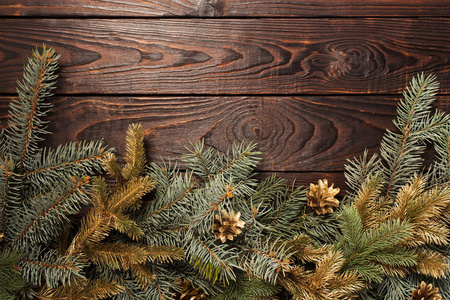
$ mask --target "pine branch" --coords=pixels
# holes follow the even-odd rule
[[[39,191],[44,191],[50,187],[50,189],[56,184],[68,177],[79,177],[88,175],[92,175],[103,170],[102,165],[102,161],[106,155],[110,153],[113,149],[106,149],[102,141],[92,142],[86,142],[72,142],[65,145],[60,145],[54,150],[48,149],[44,149],[42,156],[42,160],[35,160],[30,163],[30,170],[23,173],[25,180],[31,183],[33,189]]]
[[[381,197],[383,185],[381,177],[377,176],[373,177],[368,177],[363,183],[361,187],[354,196],[353,202],[355,207],[357,210],[362,222],[364,229],[368,230],[377,227],[388,218],[389,212],[392,208],[392,200],[387,197]]]
[[[195,188],[194,182],[192,179],[192,173],[188,172],[181,174],[177,168],[172,168],[170,165],[164,164],[160,166],[153,163],[149,166],[148,176],[155,179],[157,183],[152,201],[148,205],[142,213],[142,217],[140,220],[139,225],[149,236],[149,232],[154,232],[156,228],[163,229],[169,229],[183,222],[189,214],[190,208],[190,203],[192,199],[192,194]]]
[[[328,254],[330,250],[330,245],[323,245],[319,247],[314,245],[311,237],[303,233],[295,236],[290,239],[286,241],[286,247],[288,252],[293,254],[294,257],[302,263],[311,262],[317,262],[323,259],[324,255]]]
[[[0,299],[16,299],[16,293],[24,287],[26,283],[26,280],[20,276],[19,268],[18,263],[20,259],[20,255],[16,251],[9,249],[3,249],[0,253]]]
[[[440,245],[445,245],[449,243],[450,230],[439,220],[440,214],[441,216],[450,204],[450,188],[436,187],[426,191],[427,182],[426,177],[420,176],[415,176],[411,178],[410,182],[402,187],[397,195],[395,205],[391,212],[391,219],[396,220],[407,220],[412,227],[413,236],[407,242],[408,245],[415,246],[433,243]]]
[[[236,261],[237,257],[236,249],[230,248],[229,250],[226,244],[217,245],[214,243],[215,239],[214,238],[210,238],[203,241],[194,236],[194,238],[190,239],[186,247],[186,258],[199,272],[202,276],[214,283],[218,280],[222,281],[224,284],[229,282],[231,280],[235,280],[235,275],[232,267],[237,267]]]
[[[190,153],[183,155],[182,159],[187,168],[191,170],[205,182],[207,182],[213,179],[217,176],[232,177],[237,181],[248,180],[252,171],[254,170],[260,160],[259,156],[260,152],[254,151],[257,145],[253,144],[245,145],[244,143],[232,145],[231,154],[228,150],[225,154],[220,154],[218,151],[214,151],[212,148],[204,149],[204,142],[192,145],[192,150],[188,149]]]
[[[107,298],[123,292],[123,288],[115,282],[110,282],[100,279],[93,280],[87,280],[68,286],[62,286],[55,288],[46,287],[39,293],[38,299],[43,300],[98,300]]]
[[[60,284],[67,285],[75,284],[77,282],[86,278],[81,273],[85,265],[83,260],[78,257],[58,256],[53,252],[48,252],[44,254],[40,254],[38,248],[35,255],[30,255],[29,258],[22,258],[20,261],[20,265],[22,269],[22,276],[35,285],[40,286],[44,284],[44,283],[50,287],[55,288]]]
[[[156,275],[152,273],[148,267],[143,264],[134,264],[136,265],[131,265],[131,270],[137,282],[141,288],[149,287],[154,281],[156,279]]]
[[[127,180],[138,177],[144,170],[144,166],[146,165],[146,158],[144,146],[144,131],[142,125],[134,123],[136,124],[130,124],[128,128],[126,140],[126,153],[124,158],[127,163],[122,171],[123,177]]]
[[[280,287],[257,279],[252,279],[248,278],[244,272],[240,271],[236,273],[236,280],[231,282],[225,287],[224,291],[213,298],[213,300],[248,300],[259,299],[262,297],[269,297],[269,299],[275,299],[276,294],[280,291]]]
[[[239,259],[239,263],[247,273],[254,278],[261,279],[272,284],[276,283],[278,277],[292,269],[290,257],[294,254],[287,249],[286,248],[286,244],[277,240],[273,241],[268,240],[259,244],[259,248],[251,248],[243,246],[246,251],[242,254],[244,255]]]
[[[316,294],[323,293],[323,296],[329,299],[349,299],[354,298],[356,292],[364,287],[364,284],[357,273],[358,272],[348,272],[340,273],[343,268],[345,260],[341,252],[337,251],[331,251],[326,255],[317,263],[315,272],[314,272],[309,276],[308,281],[311,290],[315,291]]]
[[[87,178],[77,179],[73,178],[73,181],[66,183],[66,186],[59,186],[62,190],[55,198],[53,195],[38,197],[34,201],[29,203],[28,209],[21,211],[17,211],[17,220],[12,220],[11,225],[12,238],[9,240],[12,245],[26,248],[34,244],[45,243],[49,241],[53,238],[59,235],[60,227],[67,219],[67,215],[78,213],[81,204],[88,204],[87,194],[89,191],[89,178]]]
[[[431,175],[430,186],[433,187],[438,185],[442,185],[450,183],[450,127],[449,129],[445,130],[435,144],[435,148],[437,160],[433,164],[430,171]]]
[[[438,112],[431,116],[430,110],[439,86],[435,76],[426,76],[422,75],[412,79],[411,84],[403,93],[405,99],[399,103],[397,111],[398,116],[394,123],[400,132],[399,134],[387,131],[381,143],[381,155],[388,165],[384,172],[387,183],[385,190],[386,195],[395,194],[399,187],[404,184],[407,179],[420,170],[422,160],[420,156],[424,150],[423,142],[439,139],[440,134],[446,127],[449,122],[449,118]]]
[[[12,101],[10,104],[8,127],[6,131],[6,137],[7,149],[10,149],[13,161],[17,162],[17,168],[20,170],[32,170],[31,163],[39,153],[37,143],[44,139],[39,136],[48,133],[45,129],[45,121],[40,120],[51,107],[50,103],[45,102],[45,98],[52,96],[51,91],[55,88],[56,78],[55,72],[58,67],[58,61],[59,56],[55,54],[54,49],[48,49],[43,45],[42,54],[36,49],[24,67],[23,80],[17,83],[19,87],[17,90],[20,99]]]
[[[402,244],[412,236],[412,228],[408,223],[397,220],[384,222],[378,228],[374,228],[370,230],[364,230],[362,221],[355,207],[351,206],[346,206],[340,214],[342,235],[338,239],[336,247],[342,251],[347,261],[344,269],[350,271],[357,271],[363,279],[369,282],[381,282],[383,278],[383,268],[376,264],[376,259],[380,259],[379,253],[383,253]],[[408,251],[403,251],[398,252],[405,257],[405,262],[414,259]],[[384,267],[389,264],[389,260],[383,260]],[[393,267],[397,266],[396,262]]]
[[[124,183],[125,179],[123,177],[122,172],[122,168],[119,164],[117,160],[117,157],[113,154],[115,153],[109,153],[107,154],[106,154],[102,162],[102,164],[109,175],[113,177],[116,181],[118,186],[120,186]]]
[[[76,255],[82,252],[85,248],[89,248],[93,247],[99,243],[108,235],[110,231],[113,227],[112,221],[107,213],[98,207],[94,208],[91,208],[87,214],[82,220],[81,225],[77,233],[73,239],[71,245],[68,247],[67,252],[68,255]]]
[[[20,199],[18,195],[18,192],[16,187],[20,181],[16,177],[13,171],[14,166],[10,161],[6,162],[0,161],[0,197],[1,201],[0,214],[0,232],[6,233],[6,238],[9,238],[9,228],[8,215],[13,207],[13,205],[19,203]]]
[[[91,248],[85,250],[85,254],[96,264],[100,265],[105,265],[112,269],[118,270],[119,269],[128,270],[132,265],[145,263],[147,261],[148,253],[146,247],[134,244],[129,243],[125,244],[115,243],[99,243]]]
[[[417,249],[416,253],[418,257],[417,260],[417,265],[416,269],[418,273],[434,277],[435,278],[446,278],[450,273],[450,269],[449,265],[448,258],[440,253],[435,251],[424,249]]]
[[[183,248],[166,245],[149,245],[145,247],[147,252],[146,252],[148,260],[155,263],[172,263],[176,260],[181,260],[185,258],[185,252]]]
[[[358,159],[348,160],[348,163],[344,166],[345,172],[344,174],[346,179],[347,185],[354,191],[359,190],[368,179],[381,176],[379,175],[382,171],[382,165],[378,155],[374,154],[369,160],[368,157],[368,150],[366,149],[363,154],[363,156]]]
[[[144,177],[140,177],[127,181],[123,186],[123,187],[112,194],[109,200],[107,209],[112,213],[123,211],[127,209],[136,204],[143,196],[155,187],[154,182],[150,177],[146,176]]]

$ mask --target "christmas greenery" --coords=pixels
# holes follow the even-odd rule
[[[345,174],[350,189],[343,198],[338,196],[340,189],[324,179],[306,188],[287,185],[285,180],[274,175],[262,180],[255,179],[255,170],[261,157],[254,144],[236,143],[225,153],[206,147],[202,142],[191,145],[181,161],[181,167],[171,162],[147,163],[144,145],[144,130],[141,124],[131,124],[128,129],[123,162],[100,142],[79,142],[48,149],[38,147],[47,131],[45,117],[51,106],[46,100],[54,89],[58,55],[44,47],[41,53],[36,50],[25,67],[23,81],[18,83],[19,100],[11,101],[9,126],[0,133],[0,236],[0,299],[228,299],[232,300],[261,299],[305,299],[314,300],[361,299],[450,299],[449,265],[450,247],[450,165],[450,118],[442,112],[431,110],[438,86],[434,77],[421,75],[413,79],[398,107],[395,131],[387,131],[381,143],[380,153],[369,156],[368,152],[347,164]],[[434,145],[437,159],[429,166],[424,166],[423,154],[429,145]]]

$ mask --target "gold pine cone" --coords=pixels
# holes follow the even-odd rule
[[[417,288],[417,289],[412,292],[412,300],[442,300],[442,297],[439,293],[439,288],[435,287],[434,286],[434,289],[432,284],[428,284],[428,286],[423,280],[420,285]]]
[[[222,208],[221,215],[215,215],[213,227],[213,232],[216,238],[221,240],[223,244],[227,240],[233,240],[233,238],[242,232],[240,228],[244,228],[245,222],[240,220],[240,212],[235,213],[231,212],[227,212],[224,208],[223,210]]]
[[[333,197],[340,192],[340,188],[333,188],[333,183],[329,188],[327,179],[323,180],[319,180],[317,185],[310,183],[310,188],[306,195],[308,200],[307,205],[315,210],[317,214],[324,214],[328,212],[333,212],[333,207],[339,207],[339,201]]]
[[[184,280],[177,280],[176,283],[181,287],[181,291],[178,292],[178,291],[174,293],[175,299],[184,300],[204,300],[208,299],[208,298],[204,291],[199,287],[194,288],[191,283],[190,281]]]

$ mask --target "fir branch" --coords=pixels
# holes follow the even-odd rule
[[[109,200],[107,209],[112,213],[123,211],[134,205],[139,200],[147,193],[155,187],[154,182],[150,177],[146,176],[132,179],[128,181],[116,192],[112,194]]]
[[[45,129],[45,122],[39,119],[46,114],[51,107],[51,104],[44,102],[45,98],[52,96],[51,92],[55,87],[57,75],[54,74],[58,67],[58,61],[59,55],[56,55],[54,49],[48,49],[43,45],[42,54],[36,49],[32,54],[24,68],[23,78],[22,82],[18,81],[17,83],[19,87],[17,90],[20,99],[11,102],[9,113],[10,117],[8,123],[9,127],[6,131],[6,142],[11,152],[13,160],[17,162],[17,168],[20,170],[29,170],[33,168],[29,164],[35,159],[35,155],[38,154],[37,143],[43,139],[39,136],[48,133]]]
[[[274,231],[281,236],[282,235],[286,238],[291,237],[293,233],[299,230],[299,221],[305,213],[306,203],[307,202],[306,191],[303,187],[291,188],[285,187],[284,194],[275,201],[273,211],[270,215],[270,231]]]
[[[135,277],[137,282],[141,288],[149,287],[154,281],[156,279],[156,275],[152,273],[148,267],[143,264],[134,264],[133,266],[132,264],[130,269]]]
[[[0,224],[0,232],[6,233],[7,229],[7,215],[9,211],[9,206],[15,202],[14,200],[18,200],[16,195],[17,191],[14,191],[14,183],[18,180],[14,180],[14,175],[12,171],[13,167],[12,162],[6,162],[0,161],[0,197],[1,201]],[[13,199],[10,198],[13,197]]]
[[[153,206],[155,210],[151,212],[147,219],[147,223],[149,219],[155,218],[158,215],[162,215],[169,210],[172,211],[177,209],[172,208],[177,206],[180,201],[184,201],[188,195],[192,190],[194,186],[189,177],[187,178],[177,177],[177,181],[173,181],[170,187],[166,191],[165,196],[162,200],[166,199],[166,202],[170,198],[170,202],[166,204],[161,203],[162,206],[156,209],[156,201],[160,199],[155,199]],[[173,189],[177,187],[177,190]],[[158,205],[159,203],[162,201],[158,201]]]
[[[261,222],[266,224],[272,222],[274,217],[272,216],[277,213],[274,211],[274,207],[279,207],[283,205],[283,200],[286,200],[286,194],[288,191],[286,184],[286,180],[278,177],[274,174],[261,181],[249,198],[249,202],[251,202],[253,207],[258,207],[258,220]]]
[[[183,248],[166,245],[149,245],[145,247],[147,257],[150,262],[159,263],[171,263],[175,260],[181,260],[185,258],[185,252]]]
[[[412,227],[413,236],[407,242],[408,245],[414,246],[433,243],[440,245],[445,245],[449,243],[449,229],[439,220],[440,214],[441,216],[450,204],[450,187],[436,187],[426,191],[427,182],[426,177],[420,176],[413,176],[407,184],[402,187],[397,195],[395,205],[391,212],[390,218],[394,220],[406,220]]]
[[[20,276],[19,268],[18,263],[20,259],[20,255],[15,251],[11,249],[3,249],[0,253],[0,299],[16,299],[16,293],[24,287],[26,283],[26,280]]]
[[[102,161],[106,155],[110,153],[113,149],[106,149],[102,141],[88,142],[73,142],[63,145],[58,146],[55,150],[48,149],[44,149],[42,156],[42,160],[35,160],[30,163],[30,170],[23,173],[26,181],[30,182],[35,190],[42,191],[68,177],[79,177],[88,175],[92,175],[103,170],[102,165]]]
[[[136,123],[134,124],[130,124],[128,128],[126,140],[126,153],[124,158],[126,162],[126,164],[122,171],[123,177],[127,180],[138,177],[143,171],[146,163],[146,158],[144,146],[144,131],[141,123]]]
[[[86,278],[81,273],[85,263],[80,257],[58,256],[55,253],[50,251],[42,255],[37,254],[34,259],[32,254],[29,258],[23,258],[19,261],[22,271],[22,276],[35,285],[40,286],[44,283],[50,287],[55,288],[60,284],[66,285],[70,285]],[[39,248],[34,252],[39,253]]]
[[[156,181],[156,186],[154,193],[153,201],[148,205],[142,215],[140,226],[147,228],[151,226],[154,227],[171,227],[169,226],[160,226],[163,224],[176,224],[188,214],[188,210],[190,198],[195,186],[191,172],[186,172],[181,175],[179,168],[163,162],[161,165],[154,163],[149,164],[148,175]]]
[[[374,228],[370,230],[364,230],[361,218],[354,206],[346,206],[340,214],[342,235],[338,237],[338,241],[336,245],[337,249],[341,249],[347,261],[344,270],[357,271],[363,279],[369,282],[381,282],[384,274],[383,269],[376,262],[375,257],[379,258],[378,253],[386,251],[399,246],[412,236],[412,227],[406,222],[400,222],[399,220],[383,222],[378,228]],[[407,258],[412,255],[407,251],[403,251],[402,255]],[[384,267],[390,261],[383,261]],[[394,268],[397,264],[393,264]]]
[[[435,144],[434,143],[436,154],[437,160],[432,164],[430,172],[431,173],[430,180],[430,186],[433,187],[438,185],[442,185],[450,183],[450,128],[447,128],[437,140]]]
[[[215,202],[211,203],[210,201],[209,203],[209,207],[206,209],[201,210],[199,214],[194,217],[192,222],[188,225],[190,228],[194,227],[197,223],[204,222],[202,221],[209,218],[205,218],[207,217],[212,217],[215,211],[221,211],[222,203],[226,200],[232,199],[234,195],[233,190],[236,188],[232,185],[226,184],[224,188],[224,191],[217,197]],[[210,220],[207,220],[208,224],[207,225],[211,224]],[[206,197],[203,199],[212,199],[210,197]]]
[[[88,204],[87,194],[89,191],[89,176],[81,179],[73,178],[72,182],[66,183],[66,187],[62,186],[62,194],[58,195],[54,198],[52,196],[35,198],[37,199],[30,204],[29,209],[20,212],[19,219],[11,224],[13,236],[10,240],[11,244],[17,246],[25,247],[40,243],[46,243],[59,234],[60,230],[60,225],[67,220],[67,215],[74,214],[78,212],[81,204]]]
[[[100,279],[93,280],[85,280],[69,286],[61,286],[57,288],[44,287],[37,298],[41,300],[97,300],[104,299],[117,294],[123,292],[123,288],[115,282],[110,282]]]
[[[323,214],[325,215],[308,214],[302,218],[299,222],[302,228],[316,243],[323,244],[325,243],[332,244],[336,241],[337,236],[340,235],[340,226],[338,220],[338,213],[332,214]]]
[[[387,276],[382,283],[378,285],[377,290],[379,297],[382,297],[382,299],[391,300],[410,300],[412,291],[415,287],[410,286],[407,282],[400,277]]]
[[[224,291],[213,298],[213,300],[250,300],[259,299],[262,297],[269,297],[273,300],[277,293],[281,290],[280,286],[275,285],[256,279],[251,279],[247,277],[245,273],[241,271],[236,271],[236,280],[231,282],[225,287]]]
[[[344,166],[345,172],[344,174],[346,179],[347,185],[354,191],[358,191],[362,185],[370,178],[379,177],[382,170],[382,165],[378,155],[374,154],[369,160],[368,157],[368,150],[366,149],[363,154],[363,156],[358,159],[348,160]]]
[[[109,175],[113,177],[117,181],[117,185],[120,186],[124,183],[125,179],[123,177],[122,173],[122,169],[117,160],[117,157],[113,154],[115,153],[107,153],[102,161],[102,164],[106,170],[108,174]]]
[[[165,300],[172,299],[173,292],[180,288],[176,285],[176,280],[174,280],[174,275],[172,271],[166,267],[156,265],[152,265],[151,272],[157,276],[150,288],[146,289],[143,298],[146,299]]]
[[[270,283],[275,284],[279,275],[289,271],[292,267],[290,257],[294,254],[287,249],[286,248],[286,244],[277,240],[273,241],[268,240],[259,244],[259,248],[253,248],[242,246],[246,251],[244,255],[239,259],[239,263],[247,273],[256,278],[261,279]]]
[[[245,145],[245,143],[237,144],[232,145],[231,154],[228,150],[225,154],[221,154],[217,151],[214,151],[212,148],[204,149],[204,142],[203,142],[192,145],[192,150],[188,149],[189,153],[185,154],[182,159],[187,168],[191,170],[205,182],[212,180],[217,176],[232,177],[237,181],[248,180],[251,173],[255,168],[260,160],[259,156],[260,152],[254,151],[257,145],[253,144]]]
[[[418,273],[434,277],[435,278],[446,278],[446,276],[450,274],[450,268],[448,258],[440,253],[435,251],[424,249],[416,249],[417,259],[417,264],[416,269]]]
[[[148,251],[145,246],[139,246],[141,245],[126,243],[128,244],[112,243],[99,243],[93,247],[89,248],[85,250],[85,254],[96,264],[100,264],[105,265],[113,269],[119,269],[128,270],[132,265],[146,263],[148,255]]]
[[[102,241],[108,234],[113,227],[112,221],[105,211],[98,207],[90,209],[86,216],[82,219],[80,228],[71,243],[67,250],[67,255],[76,255],[82,252],[86,248],[93,247]]]
[[[186,258],[198,271],[202,276],[214,283],[218,280],[222,281],[225,284],[231,280],[235,280],[235,275],[232,267],[237,267],[236,262],[237,255],[236,250],[232,248],[228,248],[226,244],[216,245],[214,238],[209,238],[203,241],[198,238],[195,235],[194,238],[190,239],[186,247]]]
[[[381,143],[381,155],[386,162],[387,166],[384,171],[386,180],[385,193],[387,195],[394,194],[402,184],[416,172],[420,169],[422,160],[420,156],[424,150],[423,142],[437,139],[445,128],[449,122],[449,117],[439,112],[430,117],[431,104],[434,100],[439,85],[435,76],[426,76],[422,75],[412,79],[410,86],[403,92],[404,100],[400,101],[397,111],[398,116],[394,123],[400,132],[399,134],[387,131]]]
[[[107,282],[116,282],[121,287],[122,291],[121,293],[118,293],[111,297],[111,299],[118,300],[127,300],[150,299],[154,298],[148,298],[144,295],[146,295],[147,288],[142,289],[137,282],[131,271],[131,270],[126,271],[122,271],[116,270],[110,268],[106,265],[103,264],[96,267],[96,273],[97,277]]]

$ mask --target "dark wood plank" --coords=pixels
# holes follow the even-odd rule
[[[330,186],[333,183],[335,188],[340,188],[340,193],[338,194],[338,198],[342,199],[349,189],[346,183],[344,172],[260,172],[255,176],[259,180],[263,180],[268,177],[272,175],[276,175],[277,177],[284,178],[289,186],[300,187],[309,187],[311,183],[317,184],[319,179],[327,179]]]
[[[116,17],[129,16],[143,16],[147,17],[164,16],[245,16],[252,17],[283,16],[281,17],[292,16],[298,17],[309,16],[450,16],[450,3],[446,0],[337,0],[333,1],[325,0],[311,0],[307,1],[291,0],[145,0],[109,1],[93,0],[3,0],[0,4],[0,16],[63,16],[67,17],[76,16],[112,16]]]
[[[47,145],[52,147],[74,140],[83,140],[104,139],[111,146],[117,147],[118,153],[124,153],[125,132],[130,122],[141,122],[146,129],[146,140],[149,157],[156,161],[162,158],[179,159],[189,142],[204,140],[206,144],[222,151],[226,150],[232,143],[244,140],[258,142],[258,149],[263,152],[263,160],[258,169],[262,171],[321,172],[343,171],[343,165],[347,159],[361,155],[366,147],[372,152],[377,151],[385,128],[395,129],[390,121],[395,117],[396,97],[376,96],[288,97],[109,97],[53,97],[54,109],[48,116],[50,123],[49,130],[54,134],[47,139]],[[8,97],[0,97],[0,126],[6,126],[7,107]],[[450,113],[450,101],[441,96],[436,105]]]
[[[15,81],[21,74],[23,64],[32,48],[45,42],[62,54],[59,93],[133,94],[287,94],[291,93],[314,94],[358,93],[371,94],[399,94],[410,79],[416,72],[436,73],[441,83],[441,93],[450,93],[450,19],[262,19],[258,20],[236,19],[205,20],[195,19],[158,20],[38,19],[1,19],[0,24],[0,92],[13,93],[15,89]]]

